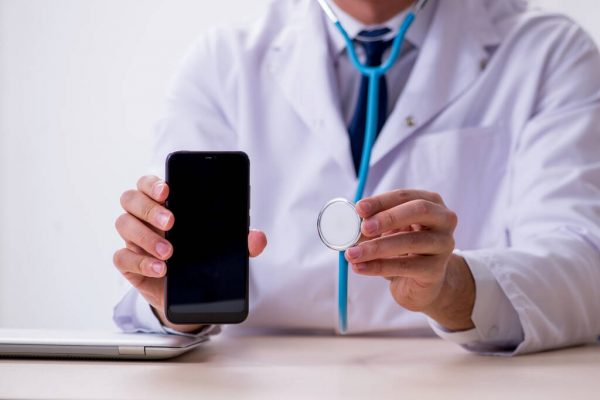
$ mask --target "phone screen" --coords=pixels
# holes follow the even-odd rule
[[[174,214],[174,225],[166,236],[173,246],[173,255],[167,262],[166,295],[166,316],[172,323],[240,323],[246,318],[248,310],[248,259],[249,201],[249,161],[246,154],[239,152],[223,153],[191,152],[176,152],[168,156],[167,163],[167,181],[170,191],[166,205]]]

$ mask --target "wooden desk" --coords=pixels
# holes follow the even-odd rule
[[[205,347],[174,360],[159,362],[58,361],[0,360],[0,398],[27,398],[94,399],[102,398],[171,399],[191,398],[200,399],[353,399],[454,399],[479,398],[507,400],[519,398],[536,399],[597,399],[600,395],[600,346],[589,346],[514,358],[483,357],[470,354],[456,346],[438,339],[427,339],[251,336],[247,337],[218,337]]]

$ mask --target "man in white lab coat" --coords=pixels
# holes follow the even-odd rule
[[[568,18],[531,10],[522,2],[514,0],[431,0],[410,28],[401,58],[386,77],[385,122],[374,145],[365,200],[357,205],[365,220],[361,230],[370,239],[345,253],[352,266],[349,287],[349,333],[394,332],[432,332],[476,352],[514,354],[595,341],[600,334],[600,56],[592,40]],[[262,19],[243,28],[214,30],[199,39],[183,62],[170,92],[166,117],[159,123],[156,155],[158,176],[167,153],[177,150],[244,150],[252,161],[252,222],[270,237],[265,253],[251,261],[251,310],[244,327],[336,331],[337,254],[321,245],[314,226],[320,207],[333,197],[351,198],[357,184],[355,155],[357,118],[362,107],[361,77],[352,67],[340,36],[327,20],[314,0],[277,0]],[[173,226],[173,216],[162,206],[169,189],[157,176],[140,178],[137,189],[126,192],[121,200],[126,213],[117,220],[117,229],[128,245],[115,253],[115,264],[134,287],[115,309],[115,321],[127,331],[207,332],[206,327],[170,325],[163,316],[163,278],[172,247],[159,233]],[[365,60],[375,62],[387,53],[384,36],[395,33],[411,0],[336,0],[331,2]],[[265,233],[252,231],[249,238],[250,253],[256,257],[266,247]]]

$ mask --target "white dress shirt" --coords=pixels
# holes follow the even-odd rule
[[[408,33],[411,48],[389,74],[391,113],[374,147],[367,195],[403,188],[419,188],[438,192],[460,219],[455,234],[457,253],[465,258],[475,279],[476,297],[472,318],[476,329],[464,332],[448,332],[430,321],[436,333],[473,351],[509,354],[541,350],[595,340],[600,332],[600,318],[597,312],[600,289],[600,163],[598,159],[600,115],[600,55],[588,37],[569,20],[529,10],[519,1],[459,0],[448,2],[431,0]],[[314,226],[320,206],[333,197],[352,197],[356,184],[346,128],[354,110],[360,76],[354,74],[339,38],[312,0],[282,0],[271,4],[267,17],[247,28],[212,31],[195,44],[183,63],[169,95],[167,113],[158,128],[155,172],[161,175],[166,154],[175,150],[244,150],[252,158],[252,220],[256,228],[266,230],[270,243],[264,254],[251,261],[250,315],[244,326],[334,331],[336,327],[337,256],[319,242]],[[349,275],[349,333],[426,331],[427,321],[421,314],[408,312],[395,304],[383,279]],[[144,300],[132,290],[115,309],[115,320],[125,331],[164,331]],[[369,28],[337,10],[351,35]]]

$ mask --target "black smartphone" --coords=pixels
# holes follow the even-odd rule
[[[243,152],[185,152],[172,152],[166,160],[166,178],[170,192],[165,206],[174,214],[174,227],[165,235],[173,246],[173,255],[167,262],[167,269],[165,293],[165,313],[168,320],[178,324],[231,324],[243,322],[248,314],[248,274],[249,260],[248,245],[250,196],[249,157]]]

